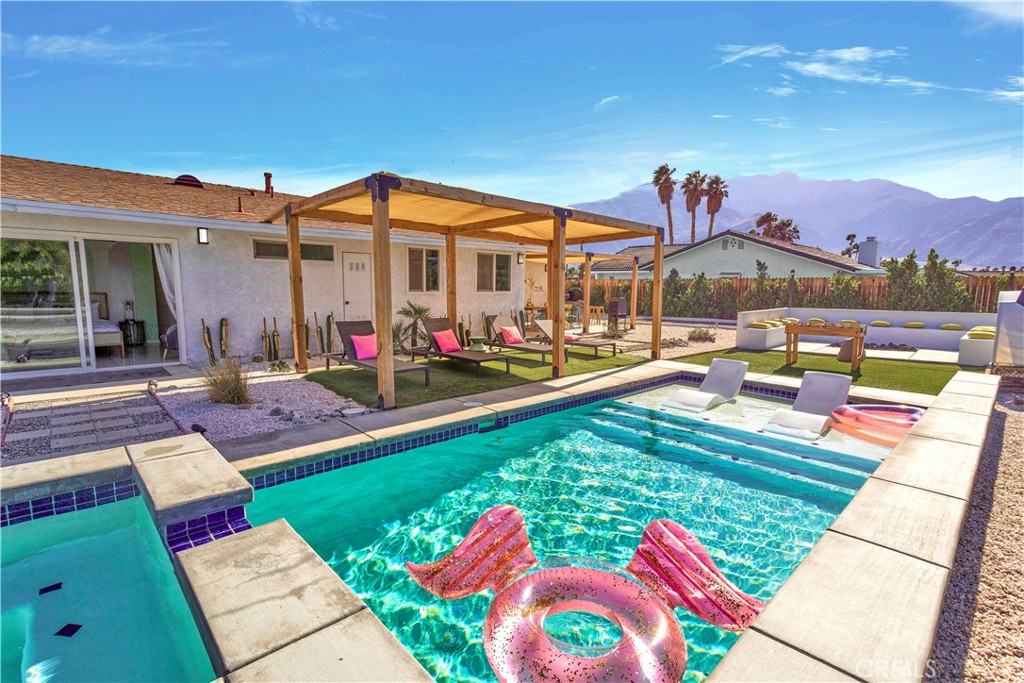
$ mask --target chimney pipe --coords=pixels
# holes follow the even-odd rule
[[[274,187],[272,185],[269,187],[269,191],[272,199],[274,196]]]
[[[272,174],[269,172],[264,172],[265,184],[265,193],[270,194],[272,193],[272,182],[271,184]]]
[[[242,198],[242,196],[238,196],[238,207],[237,212],[242,213],[243,213]]]

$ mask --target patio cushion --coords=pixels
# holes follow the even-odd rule
[[[788,324],[799,324],[801,319],[792,317],[787,317],[785,318],[780,318],[781,321]]]
[[[969,331],[966,336],[970,339],[993,340],[995,339],[995,333],[987,331]]]
[[[524,341],[518,329],[513,326],[508,327],[501,327],[500,330],[505,344],[520,344]]]
[[[903,328],[912,329],[921,329],[925,327],[925,324],[922,322],[907,322],[902,325]]]
[[[463,350],[451,328],[443,331],[432,333],[441,353],[451,353]]]
[[[352,335],[351,339],[354,346],[357,360],[372,359],[377,358],[377,340],[376,333],[363,336]]]
[[[774,326],[766,322],[760,321],[762,322],[754,322],[747,326],[751,329],[770,329]]]
[[[965,329],[963,325],[956,323],[947,323],[939,326],[939,330],[963,330]]]
[[[995,333],[996,329],[995,326],[975,326],[969,331],[976,332],[990,332]]]
[[[870,326],[875,327],[891,327],[891,323],[885,321],[878,320],[870,322]]]
[[[573,342],[578,341],[580,341],[581,337],[577,335],[571,334],[566,334],[565,337],[565,341]]]
[[[839,320],[839,325],[859,325],[859,322],[856,320],[849,319]]]
[[[826,324],[826,321],[823,319],[815,317],[813,317],[808,319],[808,324],[814,324],[821,325]]]

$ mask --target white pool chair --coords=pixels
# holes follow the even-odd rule
[[[846,404],[852,380],[850,376],[832,373],[810,371],[805,373],[796,399],[792,408],[779,408],[762,430],[798,438],[812,440],[822,435],[832,424],[831,412],[837,407]]]
[[[739,394],[748,366],[748,362],[715,358],[699,388],[680,388],[663,403],[663,407],[698,412],[714,407],[734,398]]]

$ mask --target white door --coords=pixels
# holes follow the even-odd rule
[[[369,254],[345,252],[342,255],[344,301],[343,321],[372,320],[372,290],[371,263]]]

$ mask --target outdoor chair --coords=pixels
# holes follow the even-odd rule
[[[427,334],[433,354],[439,357],[465,363],[475,364],[478,378],[480,376],[482,363],[491,361],[504,362],[506,366],[506,374],[510,373],[509,357],[498,354],[461,349],[457,351],[443,352],[434,334],[448,331],[455,332],[448,318],[428,318],[422,320],[422,325]]]
[[[506,315],[499,314],[486,316],[487,324],[491,331],[491,335],[488,344],[492,349],[496,347],[530,353],[540,353],[542,364],[546,362],[546,356],[553,353],[553,344],[522,341],[517,343],[506,343],[500,328],[511,327],[518,328],[512,318]],[[564,354],[568,361],[567,349]]]
[[[343,353],[325,353],[326,369],[329,370],[332,359],[339,364],[365,369],[377,373],[377,358],[358,359],[352,336],[369,336],[375,333],[373,325],[370,321],[340,321],[335,324],[342,342]],[[394,374],[420,371],[425,373],[425,386],[430,386],[430,369],[428,365],[393,359],[393,370]]]
[[[712,362],[707,374],[697,389],[685,387],[678,390],[664,403],[663,407],[699,412],[712,408],[734,398],[739,394],[748,365],[746,361],[741,361],[716,358]]]
[[[159,336],[160,345],[162,350],[162,360],[166,361],[170,350],[178,351],[178,333],[176,325],[171,325],[166,331],[165,333]]]
[[[617,343],[613,340],[581,339],[567,339],[564,342],[567,347],[573,347],[593,349],[595,358],[599,356],[599,349],[606,347],[611,347],[613,357],[617,355]],[[543,333],[549,342],[553,342],[553,321],[549,320],[537,320],[535,323]]]
[[[805,373],[796,399],[791,409],[779,408],[762,430],[802,439],[814,439],[825,433],[833,423],[831,416],[833,409],[846,404],[852,380],[851,376],[834,373],[809,371]]]

